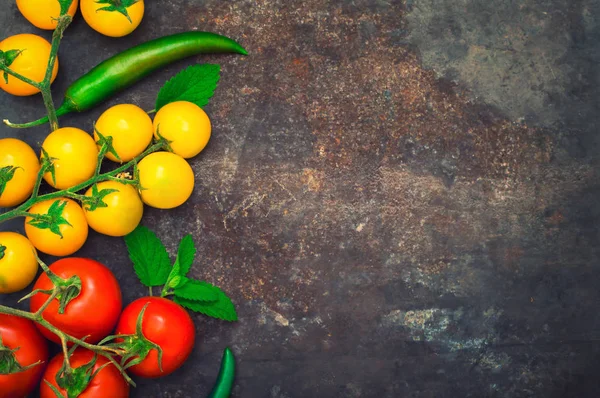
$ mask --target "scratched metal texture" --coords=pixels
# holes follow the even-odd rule
[[[164,69],[93,111],[61,118],[61,124],[91,130],[92,122],[110,105],[127,102],[151,109],[159,87],[182,68],[197,61],[222,65],[222,79],[208,110],[215,132],[207,149],[191,163],[198,181],[189,203],[171,212],[147,209],[143,223],[156,231],[173,255],[179,239],[190,232],[200,249],[192,273],[222,287],[238,306],[240,321],[233,325],[195,315],[198,343],[189,362],[173,375],[157,381],[140,380],[131,397],[202,397],[210,390],[224,346],[232,346],[239,362],[234,397],[304,398],[309,397],[599,397],[600,335],[600,210],[598,168],[600,0],[259,0],[253,1],[173,0],[148,2],[144,23],[131,37],[115,40],[95,34],[79,16],[66,34],[60,54],[60,73],[53,89],[58,100],[70,82],[107,57],[142,41],[183,30],[209,30],[240,40],[251,56],[200,56]],[[146,293],[133,272],[123,241],[94,234],[78,254],[106,262],[121,282],[126,303]],[[0,117],[22,122],[43,115],[42,99],[0,96]],[[12,1],[0,10],[0,36],[37,31],[21,17]],[[20,137],[38,149],[48,128],[17,131],[1,126],[0,137]],[[22,221],[2,225],[2,229],[22,230]],[[18,294],[0,298],[2,304],[15,304]]]

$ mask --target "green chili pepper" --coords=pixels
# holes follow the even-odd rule
[[[231,391],[233,386],[235,375],[235,359],[232,352],[229,348],[225,348],[221,364],[220,372],[212,391],[207,398],[226,398],[230,397]]]
[[[158,69],[174,62],[194,55],[208,53],[234,53],[247,55],[247,51],[239,44],[233,40],[223,36],[208,32],[201,32],[192,31],[172,35],[152,40],[129,49],[102,62],[77,80],[67,89],[64,101],[57,111],[57,117],[73,112],[81,112],[91,109],[117,93],[127,88]],[[43,124],[48,122],[48,117],[43,118],[26,124],[12,125],[16,127],[31,127]]]

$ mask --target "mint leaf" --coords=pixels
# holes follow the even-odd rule
[[[9,166],[5,166],[0,168],[0,198],[4,192],[5,189],[8,182],[12,180],[17,169],[22,169],[21,167]]]
[[[129,252],[129,256],[134,265],[134,269],[141,282],[148,287],[164,285],[167,281],[171,268],[168,254],[164,246],[158,237],[150,230],[143,226],[138,226],[135,230],[125,237],[125,242]]]
[[[234,306],[230,299],[222,290],[215,286],[210,285],[212,290],[217,296],[217,300],[212,302],[207,302],[183,298],[177,294],[177,290],[183,290],[181,289],[176,289],[176,294],[174,297],[174,301],[184,307],[196,312],[198,312],[211,317],[228,321],[237,321],[238,317]],[[188,281],[184,286],[185,287],[192,281]],[[200,282],[208,285],[206,282]]]
[[[220,66],[213,64],[203,64],[201,65],[193,65],[182,71],[165,83],[159,92],[156,102],[155,108],[157,111],[164,106],[170,103],[178,101],[186,101],[194,103],[199,106],[202,107],[208,104],[209,100],[213,95],[220,77]]]
[[[178,274],[185,277],[188,273],[193,263],[196,252],[196,249],[194,245],[193,239],[191,234],[187,234],[181,241],[179,245],[178,252],[175,264],[175,267],[179,266]]]
[[[205,302],[215,302],[219,300],[219,293],[220,289],[206,282],[184,278],[177,289],[176,287],[174,291],[175,296],[187,300]]]

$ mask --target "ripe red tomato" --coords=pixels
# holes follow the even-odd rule
[[[59,302],[55,299],[42,313],[43,318],[66,333],[79,339],[89,336],[85,341],[91,343],[97,343],[112,332],[115,326],[122,308],[122,300],[121,291],[117,280],[111,271],[99,262],[89,259],[72,257],[60,259],[50,266],[50,270],[63,279],[67,279],[77,274],[81,280],[82,285],[80,294],[67,305],[64,314],[58,314]],[[35,312],[44,304],[49,295],[39,292],[30,299],[30,311]],[[36,282],[33,289],[39,289],[48,290],[53,288],[53,284],[44,272]],[[37,325],[44,336],[57,343],[61,343],[59,338],[44,327]]]
[[[112,364],[107,366],[99,372],[90,381],[87,387],[77,398],[125,398],[129,397],[129,386],[124,379],[117,368]],[[61,352],[51,360],[41,382],[40,389],[40,398],[56,398],[55,394],[45,381],[47,381],[57,388],[66,398],[67,394],[66,391],[57,386],[56,375],[59,372],[64,360],[64,356]],[[70,356],[70,364],[73,369],[78,368],[90,363],[94,356],[93,352],[88,350],[79,348]],[[109,362],[105,357],[98,355],[97,360],[92,372]]]
[[[142,326],[142,332],[147,339],[161,347],[163,352],[161,373],[158,363],[158,353],[156,349],[151,350],[146,358],[139,364],[127,369],[130,373],[143,377],[153,378],[165,376],[175,371],[185,362],[192,351],[195,341],[195,329],[193,321],[186,310],[179,305],[167,299],[156,297],[145,297],[135,301],[125,308],[119,320],[116,330],[116,335],[126,335],[135,334],[137,319],[144,306],[149,303],[144,315]]]
[[[48,357],[48,348],[47,343],[31,321],[21,318],[15,316],[0,314],[0,335],[3,345],[10,349],[18,349],[14,354],[17,361],[23,368],[39,361],[44,362],[23,372],[16,373],[5,375],[0,375],[0,398],[20,398],[28,395],[35,389],[44,371]]]

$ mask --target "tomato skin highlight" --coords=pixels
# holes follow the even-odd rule
[[[89,343],[97,343],[112,332],[117,322],[122,308],[122,295],[118,282],[113,273],[104,265],[94,260],[83,258],[70,257],[58,260],[49,267],[51,271],[61,278],[67,279],[75,275],[80,277],[82,285],[80,294],[66,306],[64,314],[58,314],[59,304],[56,299],[41,313],[44,319],[64,332],[76,338],[81,339],[88,336],[85,341]],[[44,304],[49,295],[40,292],[30,299],[30,311],[35,312]],[[42,273],[36,282],[33,289],[49,290],[53,288],[53,284],[45,273]],[[42,326],[36,325],[45,337],[56,343],[60,343],[60,339],[51,332]]]
[[[112,364],[107,366],[99,372],[91,380],[88,386],[77,398],[125,398],[129,397],[129,386],[124,379],[117,368]],[[66,391],[57,386],[56,375],[59,372],[64,360],[64,356],[61,352],[51,360],[43,376],[42,382],[40,385],[40,398],[56,398],[55,394],[45,381],[50,383],[66,397]],[[89,363],[94,358],[94,353],[86,349],[77,348],[70,358],[70,365],[74,368],[78,368]],[[105,357],[98,355],[96,364],[93,369],[93,373],[102,366],[109,362]]]
[[[170,374],[182,366],[192,352],[196,337],[194,324],[189,314],[184,308],[170,300],[158,297],[144,297],[133,302],[125,308],[119,320],[115,335],[126,335],[135,334],[137,320],[141,311],[148,302],[149,304],[145,312],[142,324],[142,332],[147,339],[161,347],[163,351],[162,364],[162,373],[158,365],[158,353],[156,349],[151,350],[147,357],[139,364],[127,369],[131,373],[140,377],[157,378]]]
[[[27,199],[32,193],[38,173],[40,169],[40,163],[33,149],[26,143],[20,140],[12,138],[0,139],[0,168],[8,166],[17,167],[12,178],[6,185],[4,190],[0,196],[0,207],[11,207],[19,205]]]
[[[15,357],[21,366],[25,367],[42,360],[42,363],[23,372],[7,375],[0,375],[0,398],[21,398],[31,393],[37,386],[46,366],[48,359],[48,346],[47,342],[35,327],[34,323],[26,319],[10,315],[0,314],[0,334],[3,344],[10,349],[21,347],[15,353]]]

